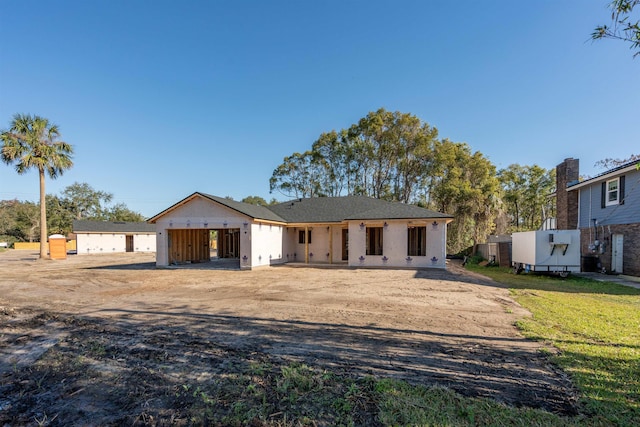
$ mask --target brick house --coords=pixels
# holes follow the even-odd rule
[[[630,162],[583,181],[579,181],[579,159],[568,158],[556,167],[556,187],[557,229],[579,229],[581,233],[581,251],[584,271],[593,268],[619,274],[640,276],[640,162],[636,161]]]

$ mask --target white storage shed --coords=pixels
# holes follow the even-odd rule
[[[529,271],[559,274],[564,277],[572,272],[580,272],[580,230],[539,230],[535,231],[512,233],[512,264],[515,272]]]

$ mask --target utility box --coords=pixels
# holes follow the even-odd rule
[[[535,231],[512,233],[512,265],[515,273],[526,271],[553,273],[565,277],[572,272],[580,272],[581,261],[580,246],[580,230],[539,230]]]
[[[51,259],[66,259],[67,255],[66,240],[65,236],[59,234],[55,234],[50,236],[48,240],[49,246],[49,254]]]

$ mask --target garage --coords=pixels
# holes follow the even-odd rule
[[[167,230],[168,236],[168,244],[169,264],[175,265],[207,262],[218,259],[240,259],[240,228],[234,228],[232,229],[173,229]]]

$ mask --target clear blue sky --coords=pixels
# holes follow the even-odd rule
[[[594,162],[606,157],[621,158],[640,153],[640,56],[634,60],[627,44],[614,40],[588,41],[593,28],[609,21],[608,0],[379,1],[375,0],[276,1],[171,1],[145,0],[73,1],[0,0],[0,130],[7,130],[14,113],[38,114],[59,125],[63,139],[75,146],[74,167],[55,181],[47,180],[47,193],[56,194],[75,182],[84,182],[149,217],[196,191],[241,199],[249,194],[284,200],[281,194],[269,194],[268,178],[287,155],[308,149],[321,132],[345,128],[377,108],[413,114],[438,129],[441,137],[468,143],[472,150],[481,152],[500,169],[515,163],[553,168],[566,157],[580,158],[582,174],[595,175]],[[0,199],[38,200],[38,179],[35,171],[20,176],[10,167],[0,163]]]

